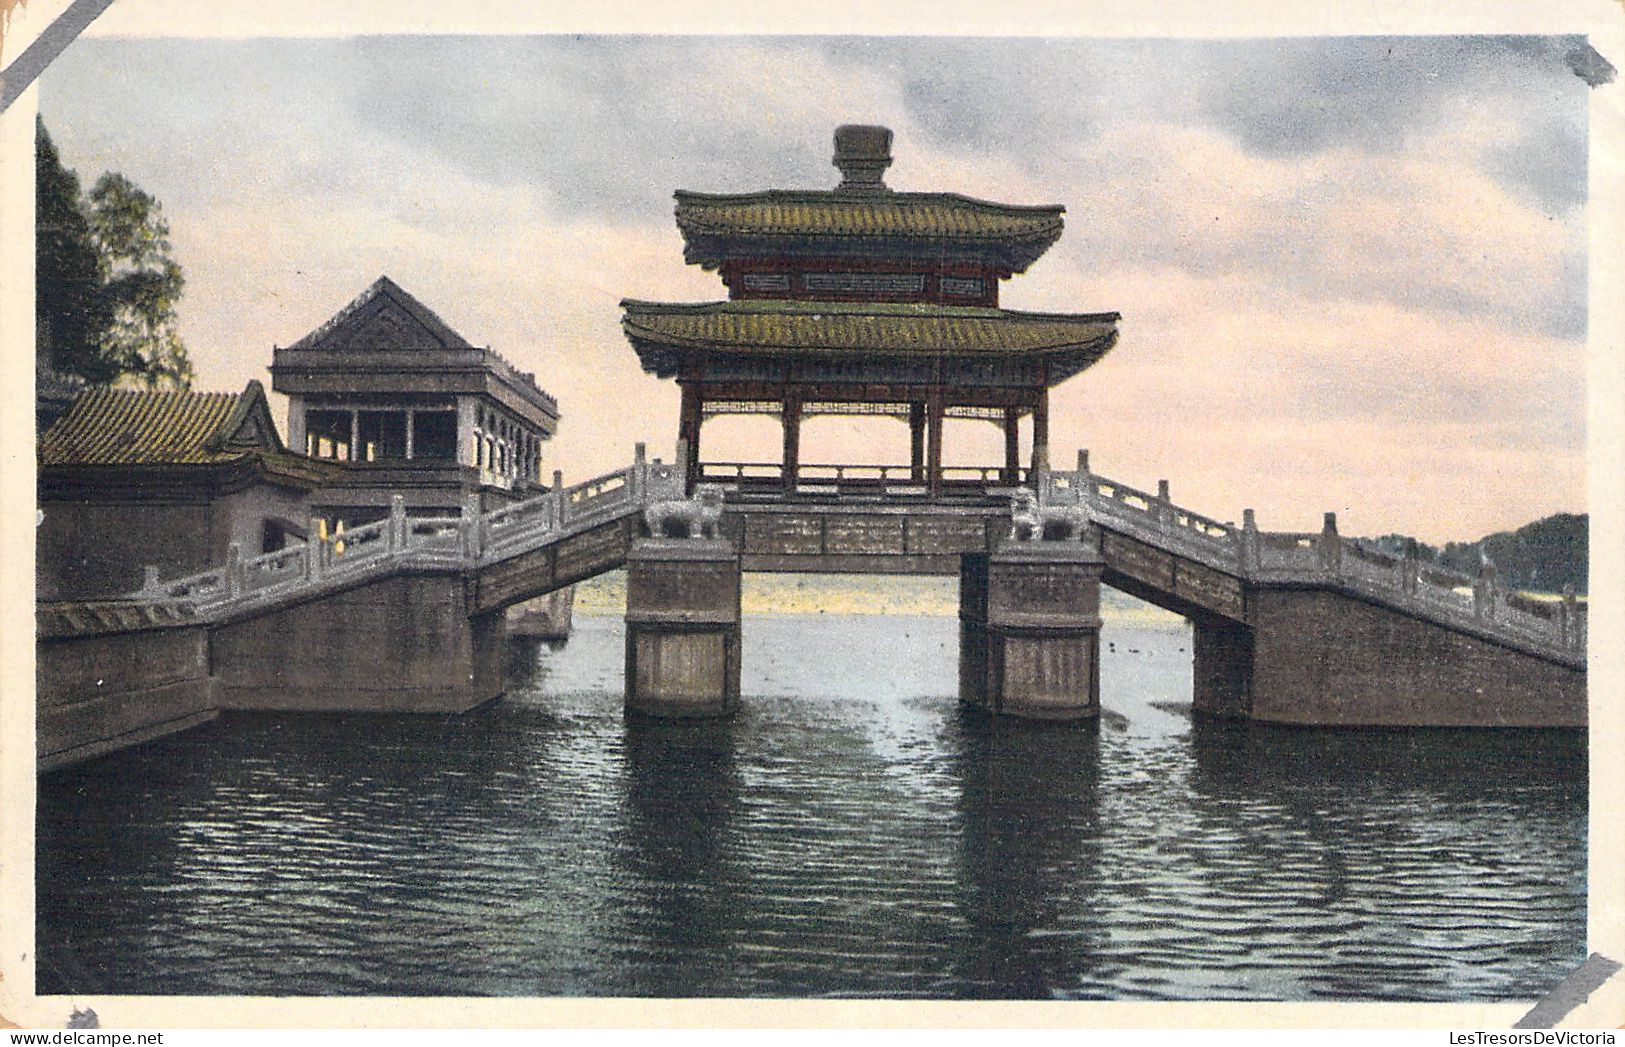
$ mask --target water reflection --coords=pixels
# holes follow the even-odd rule
[[[1290,980],[1271,979],[1289,995],[1406,999],[1447,997],[1485,984],[1486,967],[1506,962],[1508,952],[1552,960],[1522,967],[1516,983],[1531,995],[1563,975],[1560,958],[1584,938],[1583,863],[1551,853],[1554,839],[1584,840],[1586,756],[1584,733],[1566,731],[1372,730],[1323,731],[1197,719],[1191,733],[1190,803],[1204,846],[1191,848],[1192,860],[1222,876],[1252,913],[1269,913],[1268,925],[1252,934],[1252,958],[1301,968]],[[1244,890],[1261,863],[1273,871],[1266,883],[1290,906],[1274,907]],[[1522,925],[1517,945],[1502,940],[1509,921]]]
[[[726,720],[664,721],[635,716],[626,720],[623,761],[626,784],[624,830],[620,838],[623,866],[636,890],[626,930],[639,947],[631,959],[634,972],[647,972],[650,978],[634,976],[627,989],[635,994],[669,992],[672,985],[687,985],[695,995],[722,994],[716,977],[724,975],[729,909],[738,881],[728,850],[740,801],[733,725]]]
[[[43,992],[478,995],[838,996],[1511,1000],[1540,993],[1585,956],[1585,746],[1575,733],[1311,731],[1190,720],[1187,632],[1121,629],[1103,667],[1107,713],[1098,726],[992,723],[957,705],[954,619],[825,616],[750,623],[744,707],[730,721],[626,721],[618,685],[624,640],[620,620],[583,618],[566,646],[515,644],[516,684],[505,698],[462,717],[228,715],[214,725],[41,779],[38,826],[38,989]]]
[[[959,752],[955,763],[960,781],[959,904],[966,918],[969,939],[959,955],[959,977],[973,996],[1040,999],[1071,991],[1075,978],[1088,977],[1104,937],[1097,915],[1100,843],[1098,830],[1099,740],[1096,724],[1022,724],[996,720],[967,708],[960,712]]]

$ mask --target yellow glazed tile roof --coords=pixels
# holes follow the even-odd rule
[[[39,439],[37,447],[39,468],[112,470],[168,467],[251,466],[259,475],[304,488],[335,481],[345,472],[341,465],[291,453],[283,446],[270,413],[262,384],[251,380],[242,393],[134,391],[104,388],[87,389]]]
[[[950,194],[865,193],[859,194],[773,192],[740,196],[713,196],[683,193],[678,194],[677,220],[684,230],[737,234],[892,235],[970,239],[1023,238],[1061,232],[1063,208],[1059,206],[1029,207],[996,204]]]
[[[624,329],[635,344],[729,352],[777,353],[797,351],[914,353],[957,355],[1006,354],[1109,348],[1119,315],[1112,313],[1072,315],[1017,312],[990,308],[898,304],[734,301],[680,305],[624,300]]]
[[[100,388],[88,390],[40,439],[40,464],[45,465],[153,464],[213,464],[239,458],[244,451],[210,449],[210,442],[237,411],[242,393],[161,392],[131,391]]]
[[[712,267],[728,254],[731,241],[759,241],[781,239],[839,242],[843,240],[897,240],[959,245],[1003,255],[1015,271],[1023,270],[1052,245],[1062,232],[1064,207],[1059,205],[1027,206],[998,204],[949,193],[801,192],[772,190],[760,193],[728,195],[677,192],[676,221],[687,243],[685,255],[689,262]]]

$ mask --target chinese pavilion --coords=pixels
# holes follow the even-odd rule
[[[1019,425],[1029,417],[1034,469],[1047,457],[1049,389],[1093,364],[1116,342],[1118,313],[1066,314],[1023,312],[998,308],[1000,281],[1027,270],[1061,235],[1064,207],[1002,205],[954,194],[891,191],[882,180],[893,136],[887,128],[849,125],[836,129],[834,164],[843,176],[834,191],[769,191],[735,195],[676,192],[676,220],[685,241],[685,261],[719,272],[730,293],[726,301],[677,305],[624,299],[623,328],[649,374],[675,379],[681,391],[679,438],[686,445],[690,478],[709,476],[699,451],[702,419],[723,413],[777,414],[783,423],[783,460],[775,479],[793,492],[801,479],[800,426],[808,415],[878,415],[907,419],[912,434],[908,481],[937,497],[947,483],[941,450],[944,419],[986,419],[1003,427],[1005,454],[996,476],[1006,485],[1020,482]],[[973,469],[978,481],[994,469]]]
[[[385,275],[319,328],[289,346],[273,348],[272,389],[287,395],[289,445],[311,457],[342,463],[341,480],[316,492],[312,508],[321,518],[355,525],[384,517],[393,496],[404,495],[408,513],[453,515],[471,497],[487,509],[543,491],[542,445],[553,436],[560,418],[556,400],[538,387],[533,374],[520,371],[490,348],[478,348]]]

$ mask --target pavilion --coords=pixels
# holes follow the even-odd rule
[[[1116,342],[1118,313],[1059,314],[1005,310],[998,305],[1000,282],[1026,270],[1061,236],[1063,207],[997,204],[955,194],[892,191],[881,177],[891,162],[889,129],[849,125],[836,129],[834,164],[844,177],[834,191],[767,191],[733,196],[677,191],[676,220],[685,241],[685,261],[719,272],[730,293],[726,301],[679,305],[625,299],[623,326],[647,373],[676,380],[682,394],[678,438],[686,445],[690,480],[763,478],[793,493],[804,478],[800,442],[802,420],[813,415],[879,415],[907,420],[912,435],[909,465],[877,469],[878,479],[890,487],[913,485],[935,497],[957,481],[1019,483],[1019,424],[1029,418],[1033,469],[1047,462],[1049,389],[1094,364]],[[703,462],[700,450],[702,420],[722,414],[777,414],[783,425],[783,462],[771,467]],[[965,469],[943,466],[944,419],[985,419],[1003,428],[1004,462]]]

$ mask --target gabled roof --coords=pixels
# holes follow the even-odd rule
[[[293,350],[363,351],[374,350],[447,349],[470,349],[475,348],[427,307],[386,276],[381,276],[355,299],[322,325],[286,348]]]
[[[254,453],[286,453],[270,415],[264,390],[258,381],[250,381],[242,393],[132,391],[108,388],[88,389],[39,439],[40,466],[91,465],[208,465],[232,462]]]
[[[623,327],[647,369],[665,376],[671,369],[673,351],[736,354],[882,355],[1005,356],[1060,353],[1081,354],[1086,366],[1110,349],[1116,339],[1117,313],[1077,314],[1030,313],[991,308],[912,304],[804,302],[733,300],[688,305],[623,300]]]
[[[1028,206],[1000,204],[951,193],[933,193],[770,190],[758,193],[725,195],[677,191],[676,221],[685,239],[685,261],[710,269],[732,256],[800,246],[842,253],[848,250],[874,251],[878,247],[961,252],[1021,273],[1057,240],[1063,229],[1063,205]]]

